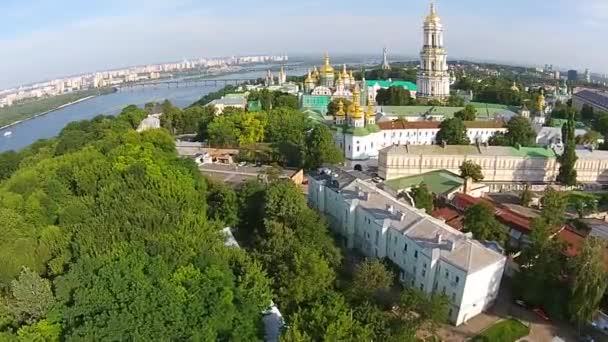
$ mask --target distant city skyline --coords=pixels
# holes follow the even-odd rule
[[[4,15],[0,27],[0,49],[4,52],[0,69],[0,88],[4,88],[64,76],[135,65],[152,64],[189,58],[251,54],[287,54],[291,56],[320,54],[326,51],[333,55],[356,54],[376,54],[381,57],[382,47],[387,46],[391,55],[417,56],[420,47],[422,18],[428,10],[428,0],[409,1],[381,0],[373,4],[360,0],[326,2],[319,0],[303,2],[269,0],[260,4],[242,0],[228,0],[202,4],[193,0],[112,0],[83,2],[75,0],[34,0],[28,1],[8,0],[0,3],[0,10]],[[450,58],[497,61],[516,64],[535,65],[553,64],[564,69],[571,68],[601,73],[608,73],[605,57],[608,53],[608,46],[602,43],[608,30],[608,0],[556,0],[549,2],[522,0],[489,2],[481,0],[437,1],[437,6],[446,28],[446,44]]]

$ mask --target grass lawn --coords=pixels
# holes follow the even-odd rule
[[[529,333],[529,328],[519,321],[515,319],[508,319],[497,323],[484,331],[472,339],[473,342],[513,342],[528,335]]]

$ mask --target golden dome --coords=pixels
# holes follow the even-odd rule
[[[336,83],[338,85],[344,85],[344,81],[342,77],[342,74],[338,73],[338,77]]]
[[[354,104],[350,104],[347,108],[347,111],[349,115],[351,115],[355,113],[356,109]]]
[[[329,56],[326,52],[324,59],[324,64],[322,68],[321,69],[321,73],[325,75],[333,75],[334,73],[334,69],[330,64]]]
[[[512,91],[519,92],[519,88],[517,87],[516,82],[513,82],[513,84],[511,88],[510,88]]]
[[[338,110],[335,115],[335,116],[339,117],[343,117],[347,114],[344,111],[344,104],[342,100],[339,100],[338,105]]]
[[[345,79],[349,77],[349,76],[348,72],[346,68],[346,64],[344,64],[343,67],[343,69],[341,74]]]
[[[439,23],[440,21],[440,17],[437,15],[434,1],[432,1],[430,5],[430,12],[428,16],[427,17],[426,16],[425,23]]]
[[[367,111],[366,115],[369,117],[373,117],[375,115],[375,111],[374,107],[371,102],[372,101],[368,101]]]

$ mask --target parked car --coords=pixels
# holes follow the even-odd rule
[[[543,310],[539,308],[536,308],[532,310],[534,313],[542,319],[546,321],[549,321],[550,319],[548,316]]]
[[[518,299],[514,301],[516,305],[521,306],[519,307],[526,308],[527,310],[528,306],[527,303],[524,301],[520,299]]]

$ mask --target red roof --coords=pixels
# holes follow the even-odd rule
[[[466,194],[462,193],[457,193],[452,201],[453,205],[459,210],[463,211],[474,205],[484,202],[485,202],[493,206],[494,205],[490,202],[486,200],[480,198],[476,198]]]
[[[499,208],[497,211],[497,217],[502,223],[506,224],[515,229],[520,228],[522,229],[517,229],[525,233],[531,231],[531,219],[515,212],[509,209]]]
[[[474,205],[481,203],[485,203],[495,208],[496,210],[496,216],[499,221],[525,233],[531,231],[530,222],[531,224],[531,219],[515,212],[505,207],[495,205],[494,203],[486,199],[477,198],[461,193],[455,195],[452,204],[458,209],[463,211]]]
[[[432,216],[438,219],[442,220],[447,224],[453,228],[459,230],[459,231],[463,229],[463,217],[456,211],[450,208],[445,207],[436,210],[431,213]]]
[[[559,238],[567,243],[567,247],[565,253],[567,256],[572,257],[576,256],[579,252],[583,245],[585,240],[585,237],[575,232],[568,228],[566,228],[561,230],[558,234]]]
[[[431,213],[432,216],[436,218],[441,219],[447,222],[448,221],[456,218],[460,216],[460,214],[456,211],[452,209],[445,207],[443,208],[437,209]]]
[[[398,120],[388,122],[380,122],[377,124],[381,130],[389,130],[410,129],[439,129],[440,122],[434,121],[414,121]]]

